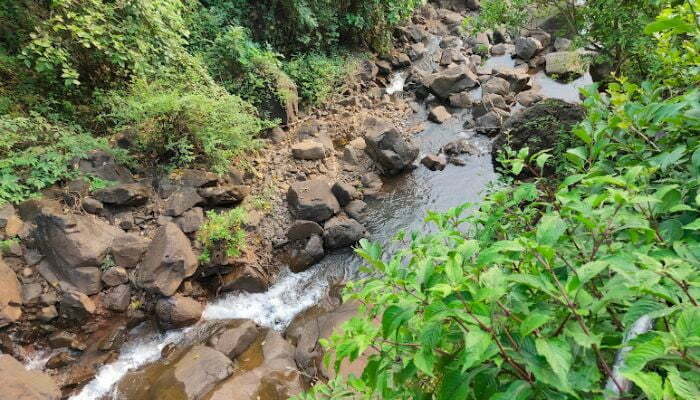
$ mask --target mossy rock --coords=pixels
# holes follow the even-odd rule
[[[571,133],[571,127],[583,120],[585,116],[585,110],[581,105],[569,103],[558,99],[547,99],[512,115],[505,122],[501,134],[494,143],[493,154],[495,158],[500,150],[508,146],[516,151],[527,146],[532,154],[548,148],[554,157],[553,165],[558,165],[563,156],[564,152],[574,144],[576,139]]]

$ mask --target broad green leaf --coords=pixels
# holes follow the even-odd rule
[[[700,230],[700,218],[697,218],[692,222],[684,226],[683,225],[683,229],[697,231],[695,230]]]
[[[663,388],[661,376],[653,372],[644,372],[638,371],[636,372],[626,373],[622,374],[637,385],[648,396],[649,400],[663,400]]]
[[[554,245],[566,231],[566,222],[556,215],[544,215],[541,219],[538,225],[536,236],[538,243],[546,245]]]
[[[395,305],[392,305],[385,310],[382,319],[382,325],[383,335],[386,337],[390,337],[398,328],[402,324],[410,319],[413,315],[414,311],[414,307],[407,307],[403,308]]]
[[[624,371],[629,371],[631,372],[640,371],[651,361],[664,356],[666,352],[666,349],[662,339],[660,336],[651,336],[646,341],[634,343],[632,349],[626,354],[624,364]]]
[[[679,338],[683,339],[693,337],[700,337],[700,307],[688,307],[680,313],[673,330]]]
[[[689,381],[682,378],[677,370],[673,369],[674,370],[669,371],[668,380],[670,382],[673,389],[674,393],[684,400],[696,400],[700,399],[700,389],[697,384]]]
[[[521,336],[526,336],[535,330],[539,328],[551,320],[552,318],[551,314],[544,313],[540,312],[533,312],[526,317],[521,323],[519,328],[519,332]]]
[[[569,345],[563,340],[556,338],[537,338],[535,341],[537,352],[545,358],[550,366],[553,372],[559,377],[562,382],[567,382],[567,377],[573,359]]]
[[[415,354],[413,358],[413,361],[416,367],[423,372],[428,375],[433,376],[433,371],[435,366],[436,358],[432,348],[423,348]]]

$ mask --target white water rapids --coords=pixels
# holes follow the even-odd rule
[[[317,303],[326,292],[327,281],[316,277],[316,267],[297,274],[289,273],[267,291],[262,293],[233,293],[215,300],[206,307],[200,324],[205,321],[242,318],[254,320],[259,325],[282,331],[297,314]],[[155,333],[147,334],[141,331],[139,327],[135,328],[131,336],[135,338],[124,345],[117,360],[100,368],[93,380],[86,385],[77,395],[72,396],[70,400],[95,400],[108,396],[113,398],[117,395],[113,391],[116,384],[129,372],[160,359],[162,350],[168,345],[180,343],[186,339],[189,333],[198,329],[197,325],[185,329],[172,331],[163,334]]]

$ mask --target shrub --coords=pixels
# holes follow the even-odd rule
[[[207,262],[211,261],[216,251],[221,249],[227,257],[235,257],[240,256],[246,245],[246,234],[244,228],[243,230],[247,214],[243,208],[239,207],[220,213],[213,211],[207,212],[207,220],[197,233],[197,240],[202,246],[202,252],[200,256],[200,260]]]
[[[261,131],[273,126],[271,122],[260,119],[252,105],[214,85],[195,84],[188,86],[183,83],[173,84],[172,80],[150,82],[139,80],[133,84],[128,93],[114,93],[104,101],[112,110],[109,116],[117,124],[117,129],[134,135],[137,152],[146,159],[158,163],[165,163],[170,167],[180,167],[198,164],[211,167],[220,173],[226,170],[232,158],[242,155],[247,150],[258,148],[260,143],[255,137]]]
[[[354,61],[346,57],[334,56],[326,56],[319,54],[307,54],[309,55],[298,56],[283,64],[283,69],[298,86],[299,94],[304,103],[308,105],[317,105],[325,101],[328,96],[337,90],[343,79],[349,75],[353,69],[355,65]]]
[[[106,140],[95,138],[76,127],[57,123],[52,123],[37,114],[32,114],[28,117],[0,116],[0,130],[2,137],[0,144],[0,203],[8,202],[16,203],[38,194],[42,190],[60,181],[78,177],[78,172],[71,166],[71,161],[91,150],[99,149],[111,151]]]

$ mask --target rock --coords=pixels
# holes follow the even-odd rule
[[[331,219],[324,224],[324,233],[323,238],[326,249],[338,249],[351,246],[367,235],[367,232],[364,226],[355,220],[347,217],[339,216]]]
[[[572,41],[566,38],[562,37],[557,37],[554,43],[554,47],[557,52],[566,51],[570,50],[572,45]]]
[[[430,155],[426,155],[420,162],[429,169],[433,171],[439,170],[442,171],[446,167],[447,161],[445,155]]]
[[[516,97],[518,103],[525,107],[529,107],[538,102],[543,100],[543,96],[535,91],[533,90],[530,90],[519,93]]]
[[[131,183],[134,181],[132,176],[126,167],[117,164],[114,157],[110,154],[102,150],[94,150],[89,152],[84,156],[74,161],[73,163],[77,170],[88,176],[92,176],[107,181],[123,183]]]
[[[358,74],[361,79],[366,82],[373,81],[376,77],[379,71],[379,69],[375,63],[370,60],[362,60],[358,66]]]
[[[486,109],[490,110],[494,108],[498,108],[502,110],[508,111],[509,108],[504,99],[501,95],[491,93],[487,93],[482,96],[481,102],[485,105]]]
[[[288,262],[290,270],[293,272],[302,272],[321,260],[325,254],[323,246],[323,241],[319,234],[313,234],[306,241],[303,246],[295,247],[290,250],[289,258]]]
[[[105,307],[111,311],[120,312],[125,312],[129,307],[131,300],[131,291],[129,285],[120,285],[110,289],[103,293],[102,301]]]
[[[481,116],[476,119],[476,126],[475,128],[477,132],[488,135],[494,135],[500,132],[502,126],[504,122],[509,115],[509,113],[498,108],[494,108],[494,109]]]
[[[108,287],[112,287],[124,284],[128,282],[129,278],[126,269],[119,267],[111,267],[105,271],[102,275],[102,280]]]
[[[80,292],[71,290],[64,292],[63,297],[60,303],[60,313],[63,318],[73,321],[80,322],[84,322],[96,312],[96,307],[92,300],[86,295]]]
[[[93,193],[93,197],[103,203],[118,206],[137,206],[145,204],[149,198],[149,189],[144,185],[136,183],[125,183],[98,190]]]
[[[344,209],[347,214],[352,218],[356,220],[360,220],[363,218],[365,209],[366,209],[367,205],[364,201],[360,200],[353,200]]]
[[[507,144],[516,151],[524,147],[528,147],[531,154],[547,149],[555,149],[552,153],[555,160],[559,157],[563,157],[562,152],[573,146],[575,140],[567,134],[560,134],[570,131],[571,127],[582,120],[586,113],[582,106],[565,102],[557,99],[546,99],[530,107],[515,113],[506,120],[503,126],[503,130],[509,133],[507,139],[503,135],[494,142],[494,154],[500,149]]]
[[[473,11],[478,11],[480,8],[480,0],[465,0],[465,6],[468,10]]]
[[[167,330],[182,328],[194,324],[200,320],[203,311],[203,307],[200,303],[193,299],[179,295],[160,299],[156,304],[155,308],[158,324],[162,329]]]
[[[49,375],[41,372],[26,369],[23,364],[8,355],[0,354],[0,388],[2,388],[2,398],[16,400],[59,400],[61,397],[61,393],[58,387]]]
[[[72,355],[70,351],[66,350],[61,350],[50,357],[45,364],[46,368],[53,369],[60,368],[73,363],[76,361],[76,358]]]
[[[104,211],[104,206],[102,202],[93,198],[89,197],[83,198],[81,203],[84,210],[91,214],[99,215]]]
[[[6,219],[4,228],[5,232],[5,238],[11,238],[16,237],[20,235],[24,228],[24,223],[17,215],[13,215]]]
[[[543,46],[537,39],[530,37],[521,37],[516,38],[515,45],[515,52],[517,56],[526,61],[528,61],[538,52],[542,50]]]
[[[332,192],[327,178],[318,178],[307,181],[292,183],[287,194],[287,199],[291,211],[297,218],[319,222],[325,221],[334,215],[340,210],[340,206],[336,198]]]
[[[215,186],[220,182],[220,176],[214,173],[205,170],[187,169],[179,169],[163,177],[158,182],[158,191],[162,199],[168,198],[173,193],[183,187],[197,188]]]
[[[337,182],[332,186],[331,190],[334,195],[338,201],[342,208],[353,200],[358,199],[362,197],[360,192],[356,188],[349,184],[342,182]]]
[[[519,92],[523,90],[531,89],[531,79],[526,69],[524,72],[517,68],[500,67],[496,67],[493,72],[496,77],[501,78],[507,80],[510,85],[510,92]]]
[[[296,220],[289,229],[287,233],[287,238],[292,241],[302,240],[306,240],[314,235],[318,235],[322,234],[323,230],[321,226],[317,223],[312,221],[304,220]]]
[[[204,199],[198,194],[197,189],[190,187],[182,187],[169,196],[165,203],[165,215],[176,217],[181,215],[186,211],[199,204],[203,203]]]
[[[374,161],[379,163],[387,175],[395,175],[410,167],[415,159],[418,155],[419,151],[418,147],[408,139],[403,137],[395,127],[387,122],[375,119],[370,119],[365,122],[365,126],[368,130],[365,137],[366,147],[365,151]]]
[[[449,96],[449,100],[450,106],[457,108],[468,108],[472,106],[472,101],[470,96],[468,92],[459,92],[461,93],[456,93]]]
[[[379,70],[379,74],[384,76],[388,76],[392,71],[392,67],[390,63],[384,60],[377,60],[376,64]]]
[[[474,87],[478,84],[478,78],[470,69],[464,66],[456,66],[434,74],[429,77],[429,90],[437,97],[444,100],[447,100],[451,94],[458,93]]]
[[[438,106],[431,109],[428,118],[433,122],[441,124],[445,122],[451,118],[451,114],[448,112],[444,106]]]
[[[268,137],[272,143],[277,144],[279,144],[283,142],[286,137],[286,133],[285,132],[281,127],[278,126],[273,128],[273,129],[269,131]]]
[[[199,229],[204,222],[205,218],[203,209],[200,207],[195,207],[185,212],[179,217],[175,219],[175,222],[181,230],[185,233],[193,233],[199,230]]]
[[[411,65],[411,60],[407,54],[403,53],[397,53],[391,56],[391,63],[394,68],[403,68],[407,67]]]
[[[81,351],[86,349],[86,345],[79,341],[75,335],[71,333],[63,331],[59,331],[49,336],[48,340],[49,344],[53,349],[62,348],[69,348]]]
[[[53,320],[59,316],[58,312],[55,306],[53,305],[47,305],[49,306],[42,307],[37,314],[37,318],[41,321],[45,323],[49,322]]]
[[[135,233],[130,233],[128,234],[120,235],[118,239],[113,242],[110,255],[111,254],[117,266],[128,269],[135,268],[142,258],[149,245],[149,240]]]
[[[413,61],[417,60],[422,57],[425,53],[426,49],[424,44],[422,42],[418,42],[411,45],[408,51],[408,55],[411,61]]]
[[[110,350],[118,351],[121,346],[123,345],[127,338],[128,333],[126,325],[114,325],[109,328],[109,332],[98,342],[97,348],[102,351],[112,351]]]
[[[135,282],[137,286],[167,296],[173,295],[183,280],[193,275],[198,267],[197,259],[191,248],[190,241],[174,223],[167,223],[158,229],[141,262],[138,266],[135,275]]]
[[[264,274],[261,270],[250,265],[243,265],[234,269],[234,271],[224,276],[220,288],[221,291],[242,291],[250,293],[257,293],[265,291],[270,285],[270,279],[268,275]]]
[[[41,283],[27,283],[22,286],[22,305],[35,305],[39,301],[41,296],[43,292],[43,288]],[[0,282],[4,282],[2,279]]]
[[[230,206],[235,205],[241,202],[250,194],[251,190],[250,186],[244,185],[227,184],[213,187],[201,188],[198,191],[199,195],[203,197],[210,206]]]
[[[322,159],[326,157],[326,152],[323,143],[313,139],[307,139],[303,141],[292,145],[292,153],[294,158],[302,160],[317,160]]]
[[[482,90],[483,94],[487,94],[491,93],[500,95],[505,97],[510,91],[510,83],[506,80],[502,78],[498,77],[493,77],[486,82],[486,83],[482,85]]]
[[[1,257],[0,259],[0,328],[4,327],[18,320],[21,316],[22,294],[20,284],[13,270],[5,264]]]
[[[551,43],[551,36],[549,33],[542,29],[536,28],[537,29],[533,29],[529,30],[529,35],[533,38],[535,39],[541,44],[542,48],[548,48]]]
[[[114,243],[120,242],[125,233],[119,229],[91,216],[83,215],[63,215],[45,208],[36,219],[35,241],[38,248],[45,257],[45,261],[39,271],[48,275],[44,277],[53,285],[59,284],[64,288],[78,290],[89,295],[98,293],[101,288],[100,272],[99,268]]]
[[[212,336],[208,341],[209,346],[222,353],[232,360],[234,360],[250,347],[257,338],[260,332],[260,328],[251,320],[234,320],[220,332]]]
[[[546,71],[547,74],[554,74],[563,77],[575,77],[585,74],[588,70],[588,64],[580,51],[562,51],[560,52],[554,52],[545,55]]]
[[[499,43],[501,44],[494,45],[491,49],[491,54],[495,56],[500,56],[510,52],[514,50],[512,45],[510,45],[503,43]]]
[[[16,215],[16,212],[14,207],[10,204],[3,204],[5,205],[0,205],[0,229],[4,229],[7,225],[8,220]]]

